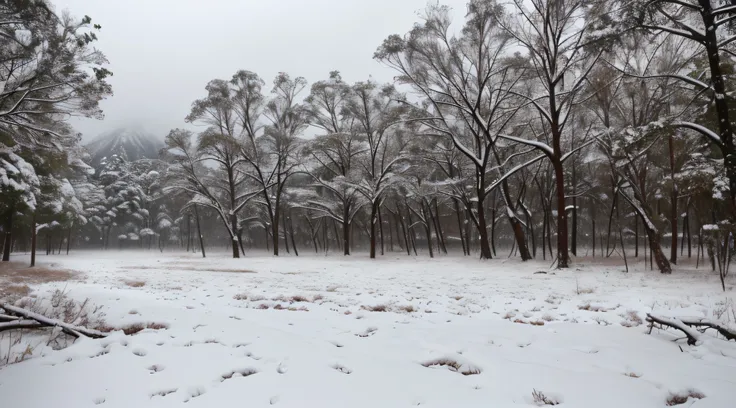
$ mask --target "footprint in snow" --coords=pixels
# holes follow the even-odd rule
[[[143,349],[134,349],[133,352],[133,354],[137,356],[142,357],[147,355],[147,351]]]
[[[155,392],[150,394],[150,398],[153,398],[158,396],[163,397],[164,397],[168,395],[177,391],[177,388],[174,388],[170,389],[166,389]]]
[[[342,373],[345,374],[351,374],[352,372],[352,370],[346,367],[339,364],[333,364],[331,367],[337,371]]]
[[[106,401],[105,398],[101,397],[93,400],[93,402],[95,405],[99,405],[104,403]]]
[[[164,370],[165,368],[165,366],[160,364],[155,364],[148,367],[147,368],[150,372],[150,374],[153,374]]]
[[[277,368],[277,372],[280,374],[284,374],[288,371],[288,367],[284,362],[280,362]]]
[[[191,398],[195,398],[204,394],[206,391],[205,387],[201,386],[196,386],[198,387],[193,387],[188,390],[190,398],[186,398],[183,402],[188,402]]]

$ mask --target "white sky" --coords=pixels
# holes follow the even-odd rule
[[[91,0],[52,0],[58,11],[68,9],[75,17],[89,15],[93,22],[102,25],[97,46],[110,60],[109,68],[115,75],[110,79],[115,95],[102,103],[106,120],[74,120],[73,125],[83,134],[85,142],[105,131],[124,126],[140,126],[161,138],[172,128],[185,126],[184,119],[193,100],[204,96],[204,87],[209,80],[217,78],[228,79],[239,69],[254,71],[265,80],[267,93],[277,72],[284,71],[293,76],[304,76],[311,83],[327,78],[330,70],[339,70],[346,82],[366,80],[371,75],[378,81],[391,81],[395,73],[372,59],[374,51],[389,34],[405,34],[418,19],[417,12],[425,8],[427,0]],[[464,17],[466,0],[442,0],[442,4],[452,6],[455,19]]]

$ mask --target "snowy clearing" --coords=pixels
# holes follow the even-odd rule
[[[88,299],[103,309],[108,326],[154,325],[129,337],[118,331],[101,340],[82,339],[60,352],[39,344],[30,359],[0,368],[0,397],[8,407],[150,407],[185,406],[370,407],[502,407],[559,404],[565,407],[664,407],[668,401],[687,401],[681,406],[730,407],[736,395],[736,344],[708,335],[702,344],[688,347],[681,332],[657,330],[647,336],[646,312],[675,317],[705,317],[733,326],[736,315],[732,287],[723,295],[716,275],[703,270],[677,270],[670,277],[651,271],[620,272],[620,266],[585,265],[581,260],[570,271],[548,271],[546,263],[499,259],[485,262],[459,257],[432,259],[390,255],[378,260],[336,256],[226,258],[228,254],[212,254],[205,260],[196,255],[149,252],[81,252],[68,256],[40,257],[40,265],[79,272],[71,281],[28,284],[38,298],[64,287],[75,300]]]

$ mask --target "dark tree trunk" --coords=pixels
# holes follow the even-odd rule
[[[494,193],[493,201],[493,205],[491,211],[491,232],[490,234],[491,248],[493,256],[497,255],[496,251],[495,238],[496,236],[495,231],[497,216],[497,209],[496,204],[495,195]]]
[[[719,134],[721,141],[720,147],[724,161],[724,165],[729,182],[731,218],[736,217],[736,152],[734,148],[732,124],[729,117],[730,113],[730,98],[724,97],[727,93],[724,77],[723,68],[720,63],[719,41],[716,29],[711,29],[715,23],[715,17],[712,13],[714,3],[709,0],[699,0],[704,26],[710,28],[704,31],[705,37],[705,54],[708,59],[712,86],[714,94],[722,97],[714,97],[714,102],[718,118]]]
[[[468,255],[472,254],[471,253],[471,226],[469,220],[471,216],[470,214],[470,210],[468,209],[465,214],[467,222],[465,222],[465,240],[468,252]],[[494,245],[494,256],[495,254],[495,243]],[[493,245],[493,240],[492,243]]]
[[[411,243],[415,256],[417,255],[416,244],[416,237],[413,224],[414,224],[412,219],[410,207],[409,207],[408,203],[406,204],[407,210],[408,224],[407,228],[409,235],[409,236]]]
[[[481,250],[480,259],[492,259],[491,247],[490,247],[489,243],[487,227],[485,216],[485,208],[483,200],[479,199],[477,203],[478,221],[478,228],[480,243],[480,252]]]
[[[378,199],[372,203],[371,208],[371,212],[369,221],[370,223],[369,229],[370,231],[370,258],[373,259],[376,257],[376,239],[377,241],[376,232],[376,224],[378,216],[378,210],[379,204]]]
[[[675,181],[674,157],[673,136],[670,132],[668,143],[669,143],[669,155],[672,185],[670,201],[671,199],[671,206],[670,221],[672,233],[671,242],[670,262],[673,264],[677,264],[677,252],[678,218],[678,190]]]
[[[434,257],[433,253],[431,236],[432,236],[430,224],[431,213],[429,216],[425,208],[424,200],[422,198],[421,205],[421,209],[423,217],[423,222],[425,229],[427,240],[428,249],[430,258]]]
[[[74,222],[73,221],[68,231],[67,242],[66,255],[68,255],[70,250],[72,237],[72,230],[74,226]]]
[[[565,268],[569,267],[568,240],[568,235],[567,218],[565,209],[566,205],[565,195],[563,163],[560,160],[553,161],[553,166],[555,173],[558,216],[557,235],[557,264],[558,268]]]
[[[31,267],[35,266],[36,252],[37,240],[36,219],[36,215],[34,211],[32,218],[31,227],[31,258],[30,265]]]
[[[635,235],[635,258],[638,258],[639,246],[639,240],[638,221],[638,217],[634,217],[635,223],[634,229]]]
[[[347,216],[344,222],[343,220],[343,227],[342,225],[343,235],[343,250],[345,256],[350,255],[350,225],[347,220]]]
[[[688,238],[687,240],[688,258],[691,258],[691,247],[692,249],[691,240],[691,236],[690,221],[689,223],[690,218],[689,213],[688,213],[685,220],[686,222],[686,226],[685,226],[687,233]]]
[[[435,210],[434,215],[435,213],[436,226],[436,230],[441,247],[444,254],[447,254],[447,248],[443,230],[441,226],[439,209],[437,200],[435,198],[434,202],[435,206]]]
[[[231,234],[232,254],[233,258],[240,258],[239,240],[237,234],[237,219],[235,215],[232,215],[230,220],[231,226]]]
[[[278,237],[279,237],[278,229],[280,218],[280,212],[277,206],[276,208],[273,209],[272,227],[271,229],[272,239],[273,251],[273,255],[278,256],[279,254],[279,241]]]
[[[282,230],[284,238],[285,249],[286,249],[287,254],[290,254],[290,250],[289,246],[287,230],[287,216],[282,216],[281,218]]]
[[[469,255],[469,248],[467,248],[463,233],[463,221],[460,214],[460,209],[457,200],[453,200],[454,208],[456,214],[458,225],[458,234],[460,238],[464,256],[465,255]]]
[[[671,266],[661,248],[658,235],[655,231],[651,231],[645,227],[647,231],[648,240],[650,245],[650,249],[653,259],[656,263],[661,273],[666,274],[672,274]]]
[[[406,249],[407,255],[410,255],[410,251],[408,231],[407,230],[402,215],[400,206],[397,203],[397,213],[396,218],[398,219],[398,223],[397,224],[401,226],[402,232],[401,236],[402,235],[404,239],[404,244]]]
[[[190,212],[187,212],[187,252],[190,252],[191,242],[191,216]]]
[[[203,238],[201,231],[200,222],[200,218],[198,214],[198,211],[196,206],[194,206],[195,215],[196,221],[197,232],[199,239],[200,246],[202,253],[203,258],[206,258],[205,249]]]
[[[291,209],[289,212],[288,222],[289,224],[289,231],[291,239],[291,243],[294,250],[296,256],[298,256],[298,251],[295,240],[295,235],[293,225],[293,219],[291,216]]]
[[[576,185],[576,168],[575,159],[572,162],[572,212],[571,240],[570,247],[571,253],[575,256],[577,256],[577,233],[578,227],[577,208]]]
[[[382,218],[382,214],[380,206],[379,207],[378,211],[379,225],[379,232],[381,243],[381,253],[382,257],[385,253],[384,244],[384,231]]]

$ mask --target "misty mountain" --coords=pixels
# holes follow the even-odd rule
[[[120,128],[103,133],[85,146],[90,154],[92,159],[91,163],[94,167],[104,158],[118,153],[125,152],[128,160],[132,161],[144,158],[157,158],[159,150],[163,147],[163,142],[154,136],[140,129],[128,128]]]

